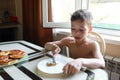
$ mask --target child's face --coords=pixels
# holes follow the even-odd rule
[[[76,21],[72,21],[71,24],[71,31],[72,35],[75,39],[76,41],[80,41],[85,39],[88,33],[91,29],[89,28],[92,28],[85,23],[87,22],[82,22],[79,20],[74,20]]]

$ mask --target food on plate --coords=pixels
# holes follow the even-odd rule
[[[21,58],[23,58],[25,54],[24,51],[16,49],[13,50],[3,51],[0,52],[0,65],[8,65],[12,64],[16,62]]]
[[[24,57],[25,53],[24,55],[24,51],[18,50],[11,50],[9,54],[10,54],[10,58],[20,58]]]
[[[0,56],[9,55],[10,52],[8,51],[1,51],[0,54]]]
[[[47,62],[46,64],[48,67],[57,65],[57,63],[52,63],[48,62],[50,63]]]
[[[9,61],[9,56],[5,55],[1,56],[0,57],[0,64],[2,64],[3,65],[8,63]]]

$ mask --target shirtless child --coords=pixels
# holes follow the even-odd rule
[[[58,41],[48,42],[45,44],[45,48],[52,51],[53,54],[59,53],[60,51],[60,47],[62,46],[66,46],[70,49],[69,50],[70,57],[74,58],[74,60],[66,64],[63,69],[63,73],[68,74],[72,74],[78,72],[81,68],[83,66],[91,68],[97,68],[101,67],[103,68],[105,67],[105,63],[101,52],[100,51],[99,44],[96,42],[87,38],[88,33],[91,31],[92,31],[92,17],[91,13],[86,10],[79,10],[75,12],[74,12],[71,17],[71,32],[72,36],[70,37],[66,37]]]

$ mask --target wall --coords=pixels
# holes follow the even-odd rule
[[[2,16],[4,11],[9,11],[11,15],[16,15],[15,10],[15,0],[0,0],[0,18]]]
[[[106,53],[107,54],[111,55],[115,57],[120,57],[120,44],[116,45],[118,44],[113,44],[107,43],[107,44],[106,48],[107,46]]]
[[[15,16],[16,14],[15,4],[15,0],[0,0],[0,21],[3,17],[4,13],[4,11],[8,11],[10,15]]]
[[[2,23],[1,19],[2,19],[4,12],[5,11],[7,11],[11,14],[9,15],[16,16],[18,17],[18,23],[19,21],[22,25],[22,0],[0,0],[0,22]]]

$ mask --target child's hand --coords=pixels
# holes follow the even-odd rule
[[[61,50],[59,46],[51,42],[47,42],[44,47],[44,48],[49,50],[52,51],[53,55],[54,55],[60,52]]]
[[[55,44],[52,46],[51,52],[52,50],[53,55],[57,54],[61,51],[60,47]]]
[[[65,65],[63,69],[63,73],[66,74],[73,74],[79,71],[80,71],[82,65],[80,61],[74,60],[70,62]]]

